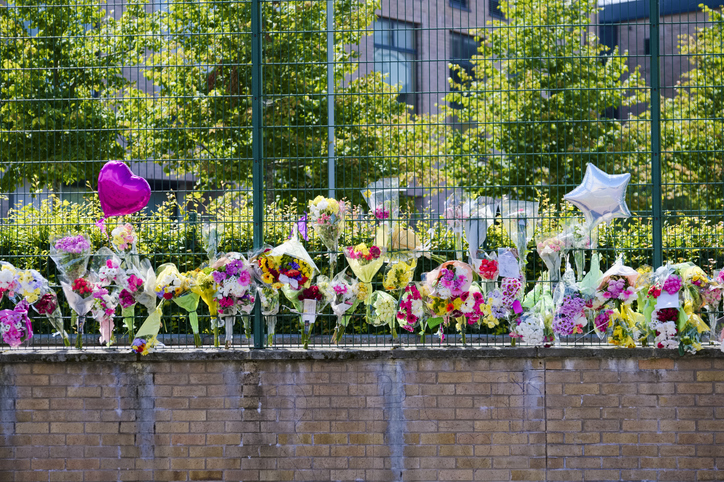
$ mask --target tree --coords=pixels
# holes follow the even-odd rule
[[[699,29],[695,35],[684,35],[679,40],[679,51],[682,56],[688,56],[693,68],[684,74],[677,84],[675,98],[662,98],[661,112],[662,126],[662,177],[665,208],[691,211],[713,210],[721,214],[722,206],[724,167],[724,48],[722,42],[724,35],[724,17],[721,12],[704,7],[704,11],[709,15],[710,24]],[[641,116],[647,120],[650,116]]]
[[[480,42],[478,53],[472,60],[472,75],[459,67],[454,67],[461,81],[449,80],[454,91],[446,96],[447,102],[460,104],[460,108],[447,108],[447,114],[465,127],[452,132],[447,141],[454,158],[447,167],[457,181],[483,194],[531,197],[537,194],[548,194],[551,200],[558,200],[581,180],[587,161],[606,169],[625,172],[625,155],[620,153],[622,123],[602,116],[609,109],[642,101],[642,96],[634,97],[630,94],[643,85],[637,69],[629,76],[625,57],[615,49],[609,53],[591,30],[592,17],[598,9],[594,0],[502,0],[499,5],[507,20],[491,22],[487,29],[475,32]]]
[[[119,137],[122,133],[119,107],[122,91],[132,84],[122,74],[122,68],[136,65],[142,60],[144,53],[135,42],[135,29],[144,15],[142,5],[135,1],[129,2],[123,15],[117,20],[98,7],[88,4],[72,4],[59,0],[49,0],[41,3],[36,0],[19,0],[0,6],[0,141],[0,191],[11,191],[28,180],[37,188],[60,185],[95,178],[102,164],[108,159],[123,158],[124,150]]]
[[[142,121],[141,129],[132,129],[129,146],[134,158],[155,160],[171,172],[178,174],[194,173],[203,188],[220,188],[251,183],[252,143],[251,2],[185,2],[172,2],[168,9],[154,15],[153,36],[145,37],[146,47],[153,52],[147,63],[146,78],[160,88],[157,94],[133,93],[134,100],[126,105],[129,130],[137,118]],[[263,110],[265,176],[267,203],[279,195],[305,198],[309,190],[327,192],[327,102],[326,3],[308,2],[262,2],[263,86],[264,103]],[[380,152],[381,141],[370,127],[388,124],[406,116],[407,107],[395,100],[396,89],[385,84],[377,73],[348,81],[335,98],[338,153],[338,186],[363,186],[369,173],[394,173],[397,169]],[[348,46],[358,44],[373,20],[378,3],[353,0],[336,0],[335,5],[335,81],[337,86],[352,78],[357,68],[354,60],[358,54]],[[348,194],[359,200],[359,193],[343,191]]]

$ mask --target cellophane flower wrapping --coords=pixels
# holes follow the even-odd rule
[[[20,288],[20,284],[18,278],[19,274],[17,269],[12,264],[5,262],[0,262],[0,300],[1,302],[4,296],[8,298],[14,298],[17,292]]]
[[[330,285],[333,295],[330,303],[333,313],[337,316],[337,321],[333,337],[334,344],[337,344],[341,341],[352,314],[360,302],[366,298],[366,291],[360,291],[361,284],[355,279],[349,276],[346,272],[342,271],[335,276]]]
[[[124,261],[123,267],[127,268],[131,265],[139,265],[137,248],[138,238],[134,226],[129,223],[125,223],[117,226],[110,232],[110,241],[113,248]]]
[[[293,237],[275,248],[265,247],[251,257],[256,266],[258,278],[266,285],[279,289],[286,284],[293,290],[305,288],[311,285],[312,279],[319,270],[304,247],[297,238],[298,234],[295,230]]]
[[[17,271],[17,282],[19,286],[14,294],[28,302],[33,308],[38,313],[46,316],[51,324],[57,332],[56,334],[62,337],[65,346],[71,346],[67,334],[64,329],[62,314],[58,306],[57,294],[51,289],[47,280],[36,270],[31,269],[26,270]]]
[[[333,297],[333,293],[330,281],[326,276],[320,275],[315,279],[314,283],[307,287],[296,290],[287,284],[283,285],[282,290],[285,296],[293,305],[295,310],[300,316],[302,327],[302,342],[305,348],[307,348],[311,335],[311,330],[318,316],[330,302]]]
[[[515,325],[511,327],[510,337],[519,339],[521,343],[531,346],[543,346],[554,341],[546,336],[545,325],[542,316],[536,312],[523,313],[524,314],[517,319]]]
[[[91,245],[87,236],[82,234],[77,235],[68,235],[52,238],[50,245],[50,255],[60,272],[71,282],[85,275],[91,251]]]
[[[510,338],[521,339],[526,343],[547,348],[557,344],[557,337],[552,326],[555,308],[550,283],[548,277],[548,273],[544,272],[530,291],[523,298],[522,305],[526,311],[511,324]],[[536,331],[538,322],[542,323],[542,339],[538,345],[539,339],[537,334],[531,334],[528,330]],[[526,342],[525,336],[527,334],[534,337]],[[532,315],[533,319],[527,318]],[[517,327],[524,325],[521,329]]]
[[[191,280],[188,275],[181,274],[173,263],[167,263],[157,267],[154,279],[155,283],[153,290],[159,303],[153,312],[149,312],[149,316],[142,326],[136,336],[143,330],[148,332],[150,337],[157,336],[161,326],[162,309],[165,301],[172,301],[178,306],[188,312],[189,320],[194,336],[195,346],[200,347],[201,343],[197,310],[200,297],[199,291],[194,291],[195,280]],[[146,330],[143,325],[147,325]]]
[[[539,204],[537,201],[524,201],[512,199],[504,195],[501,204],[501,213],[502,223],[511,240],[515,245],[518,251],[519,266],[525,266],[528,250],[527,246],[534,234],[538,216]]]
[[[384,178],[370,184],[365,188],[360,191],[368,206],[378,223],[382,225],[387,225],[391,231],[399,217],[399,199],[400,187],[398,178]],[[386,244],[381,247],[387,247]]]
[[[393,227],[386,225],[381,226],[376,229],[373,245],[381,247],[386,247],[386,262],[394,263],[399,261],[410,262],[424,256],[431,259],[430,249],[431,245],[429,242],[423,243],[420,235],[410,228],[403,226],[402,223],[395,223]]]
[[[579,219],[574,219],[567,224],[563,233],[567,250],[572,250],[577,276],[577,280],[581,280],[585,274],[585,251],[593,248],[592,237],[593,234],[590,225],[583,220]]]
[[[560,280],[561,266],[561,262],[562,256],[567,247],[564,236],[558,233],[542,233],[536,242],[536,246],[539,257],[540,256],[549,272],[549,278],[553,284],[552,290],[555,290],[555,287]]]
[[[552,324],[552,328],[555,334],[559,336],[568,336],[572,335],[583,334],[585,328],[588,323],[587,312],[587,308],[589,301],[581,292],[575,278],[575,274],[569,263],[567,263],[565,273],[561,281],[555,289],[553,297],[555,309]]]
[[[383,286],[385,290],[396,292],[405,288],[413,279],[417,265],[417,259],[411,258],[413,259],[392,261],[386,266],[383,277]]]
[[[447,261],[434,270],[424,275],[425,292],[429,293],[426,299],[426,304],[429,310],[437,317],[442,317],[444,322],[440,324],[439,333],[441,341],[443,340],[443,325],[448,325],[451,318],[464,316],[460,309],[464,302],[463,295],[468,293],[472,284],[473,276],[472,268],[467,264],[460,261]]]
[[[390,327],[394,339],[397,339],[396,323],[397,301],[391,294],[381,291],[376,291],[371,294],[369,301],[369,314],[367,318],[367,322],[372,325],[377,327],[386,325]]]
[[[473,268],[475,273],[481,278],[481,286],[484,294],[491,293],[494,289],[499,276],[499,270],[497,258],[497,253],[490,253],[478,252],[477,257],[470,256],[470,264]]]
[[[348,210],[348,205],[343,201],[338,201],[333,198],[326,198],[321,195],[310,201],[308,206],[309,210],[308,219],[317,235],[330,252],[330,263],[336,267],[336,263],[339,239],[343,230],[345,217]]]
[[[185,273],[188,281],[191,292],[196,294],[206,305],[209,310],[210,318],[210,326],[213,332],[214,338],[214,346],[219,348],[219,329],[222,325],[218,317],[219,313],[219,304],[216,295],[216,286],[212,274],[213,269],[205,264],[195,270]]]
[[[612,267],[603,274],[592,304],[594,320],[594,330],[599,333],[607,332],[609,343],[617,346],[631,348],[636,347],[636,342],[641,336],[640,328],[644,320],[643,315],[632,310],[631,305],[636,298],[636,286],[639,274],[636,270],[624,265],[623,260],[619,257]]]
[[[32,323],[28,315],[29,304],[26,300],[22,300],[11,310],[0,310],[0,333],[5,343],[14,348],[31,339],[33,335]]]
[[[66,278],[65,275],[61,274],[61,284],[66,300],[76,316],[75,320],[77,329],[76,342],[76,348],[82,349],[85,321],[85,317],[91,309],[95,301],[92,295],[94,286],[97,281],[93,275],[87,275],[71,281]]]
[[[419,326],[424,330],[424,323],[428,316],[428,310],[426,309],[424,291],[420,283],[410,283],[404,289],[400,298],[396,315],[397,322],[401,328],[411,333],[413,332],[415,327]]]
[[[277,317],[280,309],[280,291],[269,286],[263,285],[257,287],[257,291],[260,302],[262,316],[264,316],[267,328],[267,345],[272,346],[274,341],[275,329],[277,321]]]
[[[92,256],[91,270],[97,282],[93,284],[92,293],[94,300],[91,310],[92,317],[99,323],[100,333],[100,342],[109,346],[113,341],[114,320],[115,310],[119,303],[120,284],[124,276],[121,261],[109,248],[101,248]]]
[[[487,198],[480,197],[470,203],[469,214],[467,218],[463,220],[463,228],[468,245],[470,258],[473,262],[484,257],[484,252],[480,249],[487,237],[487,230],[489,226],[493,224],[499,205],[499,201],[488,202]]]
[[[348,246],[343,249],[345,256],[350,267],[359,280],[366,285],[364,288],[368,296],[372,294],[371,284],[372,280],[384,263],[385,248],[374,245],[368,247],[366,243],[361,243],[355,246]]]
[[[233,342],[233,326],[235,318],[238,313],[242,314],[246,338],[251,339],[251,326],[250,313],[254,308],[256,288],[254,278],[254,266],[238,253],[228,253],[211,264],[211,270],[210,274],[215,287],[215,296],[217,300],[219,317],[225,328],[225,342],[228,348]]]

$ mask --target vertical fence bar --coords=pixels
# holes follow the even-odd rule
[[[650,22],[649,29],[650,55],[651,89],[651,150],[652,160],[651,171],[652,193],[652,224],[653,260],[654,268],[663,265],[662,238],[662,190],[661,157],[660,81],[659,20],[659,0],[649,0],[649,18]]]
[[[335,34],[334,29],[334,0],[327,0],[327,97],[328,119],[328,194],[329,198],[335,198],[336,185],[335,134],[335,101],[334,97],[335,91],[334,60],[335,62],[334,41]]]
[[[252,56],[252,128],[253,184],[253,243],[254,249],[259,249],[263,244],[263,208],[264,204],[263,181],[263,171],[262,90],[262,70],[261,17],[261,0],[251,0]],[[253,331],[254,345],[255,350],[264,348],[263,324],[260,303],[256,303],[254,309]]]

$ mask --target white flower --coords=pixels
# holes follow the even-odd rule
[[[388,296],[378,296],[373,306],[378,319],[384,323],[389,323],[394,317],[396,313],[396,308],[395,303],[393,298]]]
[[[438,284],[437,291],[437,296],[442,299],[448,299],[452,296],[450,288],[439,285]]]
[[[320,212],[321,212],[325,211],[328,207],[329,205],[327,200],[325,199],[318,203],[316,207],[317,207]]]
[[[414,317],[420,318],[423,314],[424,307],[423,304],[422,300],[413,300],[411,304],[411,311]]]
[[[15,278],[15,273],[9,269],[3,268],[0,272],[0,289],[9,289]]]

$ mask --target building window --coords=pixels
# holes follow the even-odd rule
[[[456,8],[465,10],[469,10],[469,4],[468,0],[450,0],[450,6]]]
[[[650,55],[650,40],[649,38],[645,38],[644,41],[644,55]]]
[[[416,46],[416,29],[414,24],[407,23],[389,19],[379,19],[373,23],[374,35],[374,70],[380,72],[386,76],[385,81],[391,85],[399,85],[400,89],[397,101],[403,102],[415,108],[416,104],[416,61],[417,57]]]
[[[493,17],[500,18],[504,18],[504,15],[500,7],[500,0],[488,0],[488,6],[489,14]]]
[[[474,75],[472,58],[477,52],[479,44],[474,37],[468,35],[452,32],[451,35],[451,64],[459,66],[471,77],[474,79]],[[458,84],[461,80],[457,69],[451,67],[450,72],[450,78]],[[456,108],[462,107],[456,103],[451,103],[451,107]]]

